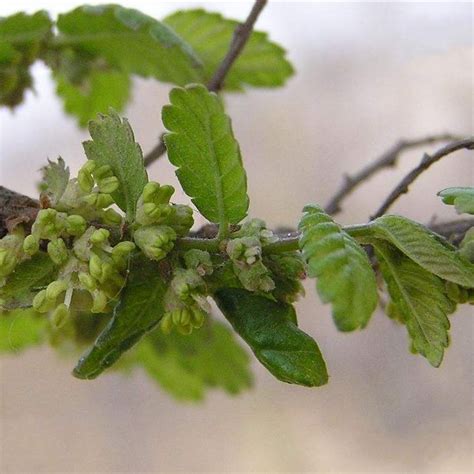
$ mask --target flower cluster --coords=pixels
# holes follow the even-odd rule
[[[203,325],[206,316],[210,311],[210,306],[207,300],[207,288],[204,277],[211,274],[213,270],[211,259],[209,253],[196,249],[187,252],[184,256],[184,260],[186,268],[177,268],[171,281],[170,287],[167,293],[165,303],[166,311],[161,323],[161,328],[163,332],[168,333],[175,327],[177,331],[183,334],[189,334],[195,329],[199,328]]]

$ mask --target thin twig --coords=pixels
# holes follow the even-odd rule
[[[243,50],[253,30],[253,28],[261,12],[267,3],[267,0],[256,0],[245,22],[238,25],[235,30],[226,55],[223,59],[212,77],[207,84],[207,88],[213,92],[217,92],[222,89],[226,77],[231,68]],[[144,157],[145,166],[149,166],[163,155],[166,151],[162,133],[161,133],[158,144]]]
[[[439,142],[460,140],[462,137],[447,133],[442,134],[433,135],[417,139],[407,140],[400,140],[374,161],[361,169],[361,170],[352,175],[344,175],[342,184],[336,193],[330,198],[325,207],[326,213],[334,215],[341,211],[340,203],[360,185],[375,174],[383,169],[395,166],[402,153],[413,148],[430,145]]]
[[[474,149],[474,136],[466,139],[453,142],[440,149],[432,155],[429,155],[425,153],[419,165],[406,175],[393,190],[378,209],[370,218],[372,220],[383,215],[390,207],[402,194],[407,193],[410,185],[425,171],[432,165],[443,158],[459,150],[465,149],[470,150]]]

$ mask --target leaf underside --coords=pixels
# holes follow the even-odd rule
[[[405,322],[414,350],[427,358],[431,365],[438,367],[443,359],[444,350],[449,344],[448,331],[450,325],[447,315],[454,311],[456,305],[446,296],[444,282],[435,275],[425,270],[407,257],[394,247],[384,242],[379,242],[374,245],[384,280],[386,281],[392,304],[399,320]]]
[[[366,254],[362,247],[337,224],[319,206],[306,206],[299,227],[301,232],[300,247],[304,258],[308,264],[309,276],[317,279],[317,290],[323,302],[332,304],[332,312],[335,323],[340,331],[349,331],[365,327],[377,305],[378,298],[375,277]]]

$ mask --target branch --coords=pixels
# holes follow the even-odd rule
[[[449,144],[442,148],[432,155],[429,155],[425,153],[419,165],[406,175],[393,190],[374,214],[369,218],[372,220],[383,215],[390,207],[402,194],[407,193],[410,185],[425,171],[432,165],[443,158],[459,150],[465,149],[470,150],[474,150],[474,136],[463,140],[456,141]]]
[[[345,175],[344,180],[337,192],[331,197],[325,206],[325,211],[329,214],[334,215],[341,211],[340,203],[360,185],[375,174],[385,168],[394,167],[403,152],[417,147],[430,145],[438,142],[460,140],[462,137],[447,133],[434,135],[412,140],[400,140],[374,161],[364,167],[359,171],[352,175]]]
[[[235,30],[227,53],[207,85],[208,90],[214,92],[220,91],[223,87],[225,78],[233,65],[243,50],[252,32],[254,26],[261,12],[267,4],[267,0],[256,0],[245,22],[238,25]],[[144,162],[147,167],[161,157],[167,151],[163,139],[163,132],[160,136],[158,144],[144,157]]]

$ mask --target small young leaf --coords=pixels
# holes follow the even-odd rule
[[[175,332],[165,336],[160,330],[155,330],[142,342],[138,345],[136,357],[138,362],[155,381],[176,398],[182,400],[203,400],[207,388],[221,388],[230,394],[236,394],[251,385],[252,377],[249,368],[249,357],[236,341],[232,332],[221,323],[214,321],[186,337]]]
[[[308,264],[310,277],[317,278],[317,290],[324,303],[331,302],[334,321],[340,331],[349,331],[365,327],[376,307],[378,299],[375,277],[367,256],[362,247],[337,224],[318,206],[306,206],[299,227],[301,233],[300,246],[304,258]]]
[[[121,294],[121,300],[114,310],[113,317],[98,337],[93,346],[79,361],[73,372],[76,377],[83,379],[94,379],[119,359],[122,354],[138,342],[144,335],[158,324],[164,313],[163,299],[168,286],[167,281],[162,274],[158,265],[142,256],[133,259],[127,284]]]
[[[130,92],[130,79],[128,75],[117,71],[108,71],[92,70],[78,83],[72,82],[65,74],[57,73],[54,76],[57,83],[57,94],[63,98],[65,111],[68,113],[76,116],[81,126],[87,125],[88,121],[94,118],[100,113],[104,114],[107,113],[110,107],[119,111],[123,109],[129,98]]]
[[[39,252],[30,259],[24,261],[18,265],[13,273],[9,275],[6,284],[0,288],[0,298],[7,302],[9,307],[15,307],[15,302],[24,303],[29,303],[32,297],[34,287],[51,282],[54,278],[56,268],[49,256],[44,252]]]
[[[312,338],[297,327],[294,322],[294,309],[291,305],[283,303],[277,303],[261,296],[255,295],[245,289],[219,289],[214,296],[218,306],[237,332],[250,347],[259,361],[278,379],[284,382],[297,384],[310,387],[327,384],[328,376],[325,363],[317,344]]]
[[[16,353],[29,347],[38,345],[44,342],[47,334],[46,330],[49,323],[47,318],[44,314],[40,314],[31,309],[18,309],[13,311],[5,312],[0,311],[0,353],[5,352]]]
[[[59,47],[73,48],[76,53],[87,58],[100,57],[121,71],[147,77],[154,77],[159,80],[179,85],[201,80],[202,68],[200,61],[190,46],[179,37],[166,25],[134,9],[129,9],[116,5],[100,5],[98,6],[81,6],[65,14],[59,16],[57,23],[59,34],[56,42]]]
[[[90,122],[89,129],[92,140],[83,143],[84,149],[88,159],[94,160],[100,165],[109,165],[120,184],[119,189],[112,195],[120,208],[126,212],[128,222],[134,218],[137,202],[148,179],[144,165],[142,152],[140,146],[135,141],[132,130],[126,118],[122,120],[112,109],[108,115],[100,115],[97,120]]]
[[[4,18],[0,18],[0,104],[13,107],[22,102],[25,90],[32,86],[32,78],[29,72],[29,67],[40,55],[44,45],[51,34],[52,23],[47,13],[43,11],[39,11],[31,15],[20,13]]]
[[[377,238],[387,240],[424,269],[444,279],[466,287],[474,287],[474,265],[464,258],[442,237],[432,232],[422,225],[401,216],[385,215],[373,221],[370,227],[372,235]]]
[[[223,18],[219,13],[209,13],[202,9],[179,11],[162,20],[172,28],[193,47],[203,61],[205,73],[205,82],[209,81],[227,52],[234,33],[239,24],[237,21]],[[267,34],[259,31],[253,31],[241,54],[232,67],[225,79],[224,88],[228,90],[240,90],[246,85],[257,87],[277,87],[283,85],[294,72],[293,67],[285,57],[285,50],[277,44],[270,41]]]
[[[242,162],[239,146],[233,134],[229,117],[225,113],[219,98],[201,85],[192,85],[185,88],[174,88],[169,95],[171,104],[163,107],[162,116],[164,125],[171,132],[164,136],[170,162],[179,168],[176,173],[185,192],[191,197],[193,202],[203,215],[212,222],[221,223],[237,223],[245,217],[249,206],[246,175]]]
[[[450,205],[454,205],[456,210],[459,214],[466,213],[474,215],[474,187],[453,187],[451,188],[447,188],[439,192],[438,194],[442,199],[443,203]]]
[[[425,270],[398,250],[387,243],[379,241],[375,245],[376,254],[379,261],[382,274],[386,282],[391,299],[391,303],[395,308],[398,319],[405,322],[415,351],[427,358],[431,365],[438,367],[443,359],[444,348],[448,346],[448,330],[450,326],[447,316],[455,310],[455,304],[446,296],[444,283],[440,278]]]
[[[69,167],[66,166],[64,161],[60,156],[56,162],[48,160],[48,164],[42,168],[43,179],[41,185],[41,187],[45,189],[47,193],[51,203],[53,206],[58,203],[64,192],[69,181],[70,175]]]

